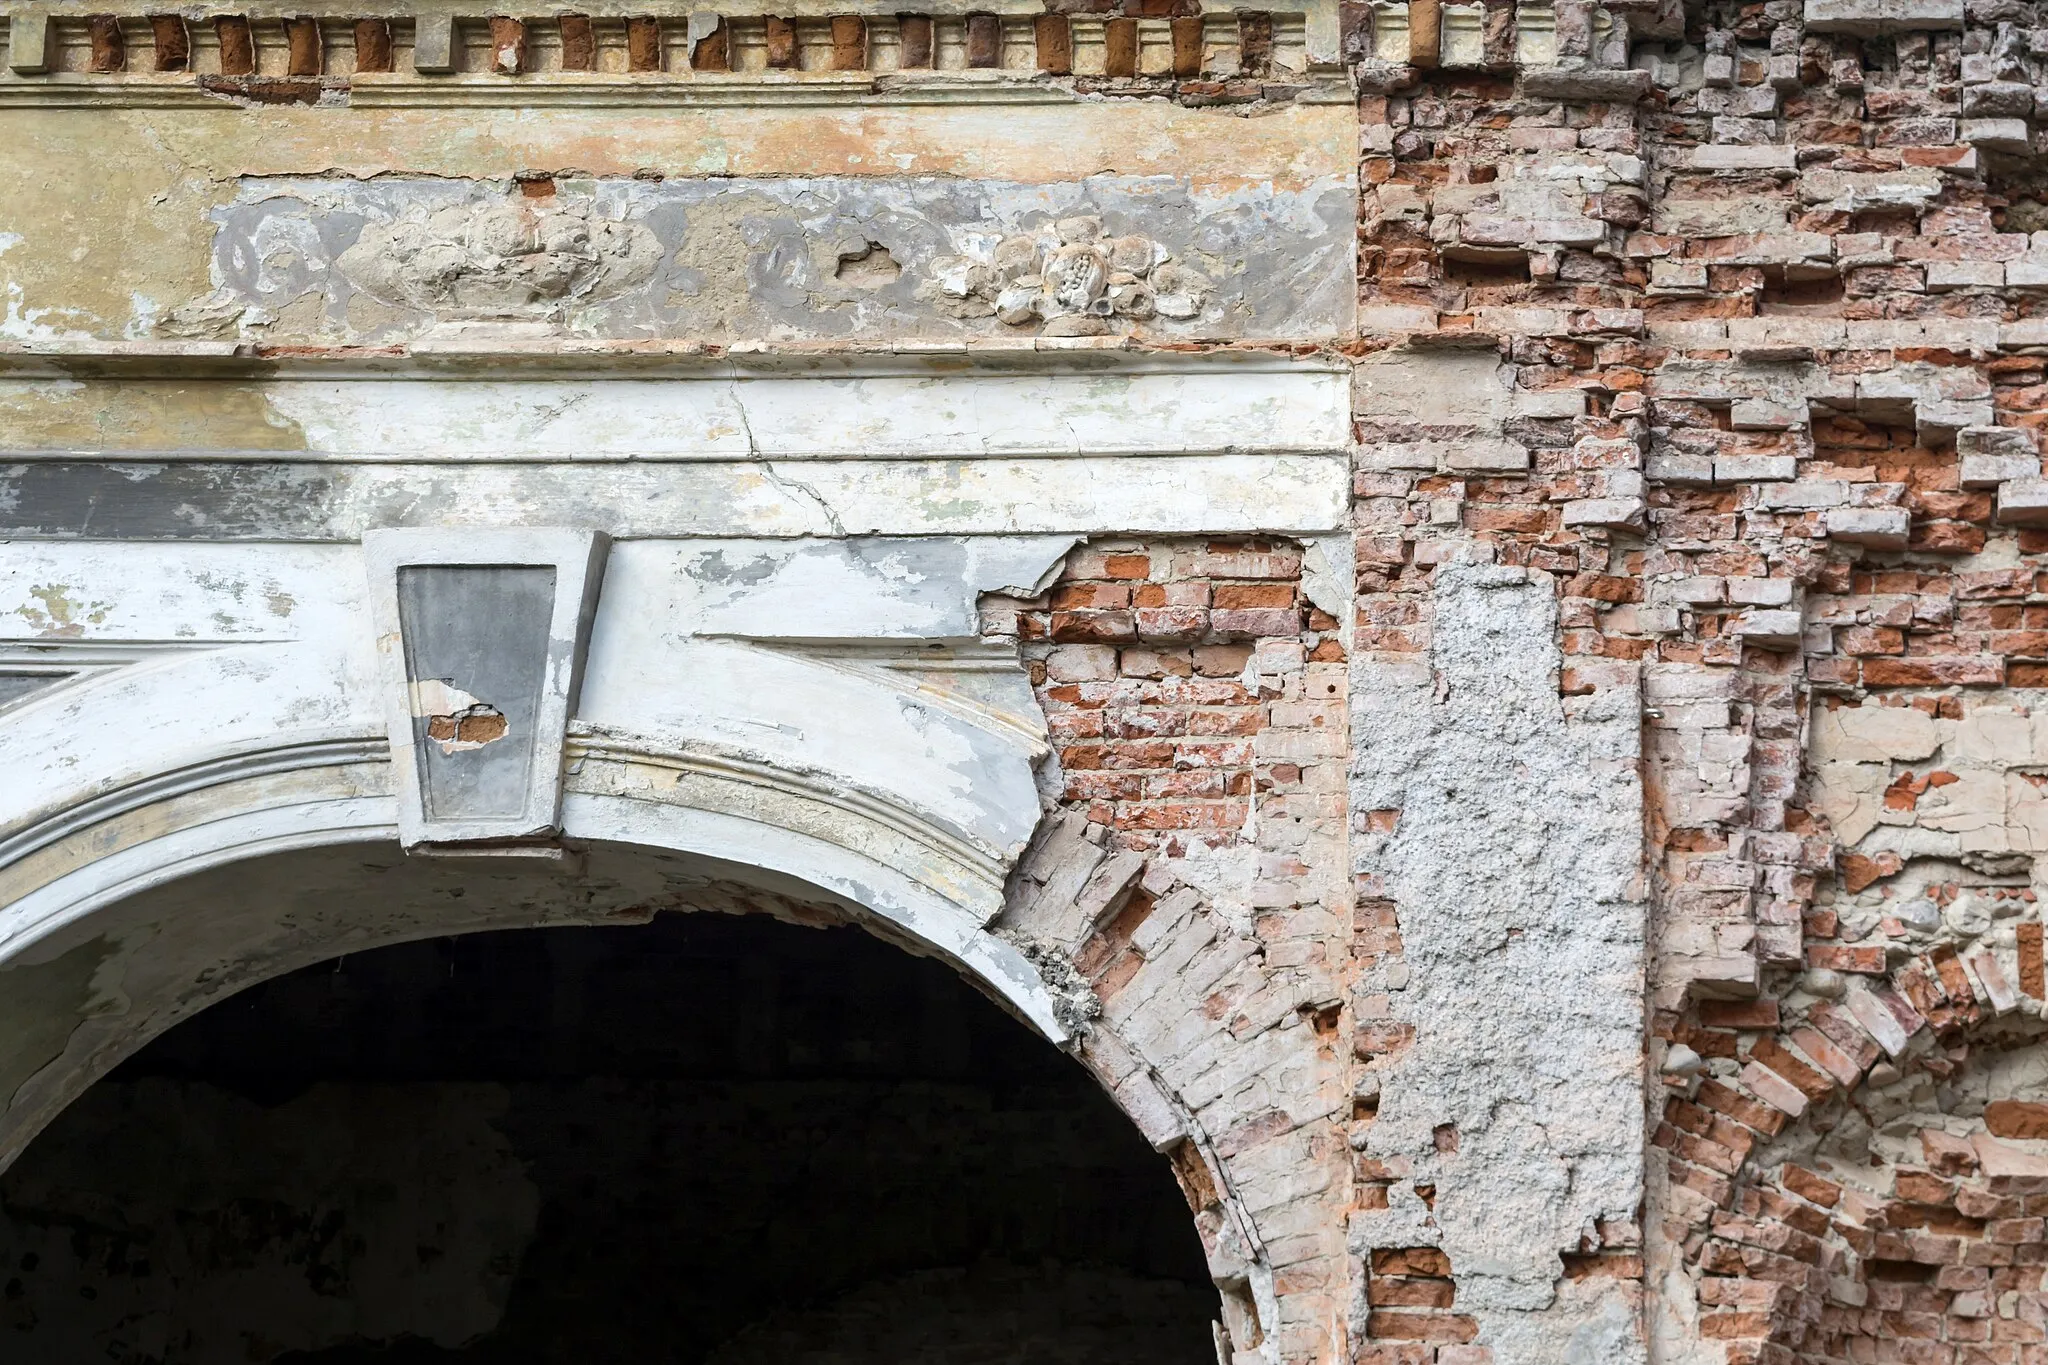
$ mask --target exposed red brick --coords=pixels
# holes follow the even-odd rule
[[[1204,19],[1199,15],[1188,15],[1174,18],[1171,24],[1172,74],[1182,79],[1198,75],[1202,71],[1204,47]]]
[[[324,54],[318,20],[310,17],[295,17],[284,20],[287,48],[287,75],[293,77],[310,77],[320,75],[324,68]],[[493,20],[495,40],[497,20]]]
[[[247,19],[236,15],[221,15],[214,19],[221,74],[230,77],[248,75],[255,71],[255,56],[253,42]]]
[[[2010,1099],[1994,1100],[1984,1108],[1985,1125],[1991,1133],[2001,1138],[2048,1139],[2048,1103]]]
[[[628,69],[632,72],[640,73],[660,71],[663,67],[660,20],[649,17],[632,17],[627,20]]]
[[[1138,21],[1133,18],[1113,18],[1104,24],[1105,74],[1110,78],[1131,77],[1137,74],[1138,52]]]
[[[1476,1324],[1468,1317],[1415,1312],[1373,1311],[1368,1314],[1367,1333],[1376,1339],[1455,1343],[1471,1342],[1477,1334]]]
[[[1726,1001],[1710,1000],[1702,1001],[1699,1006],[1699,1021],[1708,1027],[1746,1029],[1775,1029],[1779,1022],[1779,1010],[1777,1001],[1767,998],[1743,1001]]]
[[[381,18],[356,19],[353,26],[355,53],[355,71],[359,73],[387,73],[393,71],[393,55],[389,21]],[[572,23],[579,16],[563,16],[564,69],[592,69],[569,66],[572,50],[570,35]],[[589,34],[588,18],[582,18],[582,32],[587,41]],[[594,47],[591,58],[594,66]]]
[[[125,40],[118,17],[111,15],[91,15],[87,21],[89,46],[88,69],[95,73],[109,73],[122,71],[126,64],[126,51]]]
[[[190,41],[183,16],[174,14],[157,14],[148,17],[152,30],[154,52],[153,69],[159,72],[177,72],[189,69]]]
[[[1782,1169],[1780,1177],[1786,1188],[1825,1208],[1832,1208],[1839,1202],[1842,1192],[1841,1186],[1801,1167],[1789,1164]]]
[[[690,62],[693,70],[708,72],[723,72],[731,70],[730,41],[730,26],[722,18],[713,29],[696,40],[690,54]]]
[[[831,50],[831,69],[838,71],[858,71],[867,69],[867,36],[865,20],[857,15],[840,15],[830,18]]]
[[[1836,1085],[1830,1078],[1801,1060],[1772,1036],[1765,1035],[1752,1044],[1751,1057],[1793,1084],[1811,1101],[1819,1101],[1831,1095]]]
[[[971,68],[993,68],[1001,63],[1001,21],[994,13],[972,12],[966,16],[966,63]]]
[[[1052,75],[1068,75],[1072,73],[1072,44],[1070,19],[1066,15],[1049,13],[1035,17],[1034,34],[1038,69]]]

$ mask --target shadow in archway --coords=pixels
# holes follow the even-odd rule
[[[935,961],[914,957],[852,928],[806,929],[762,917],[664,913],[647,926],[504,931],[376,949],[255,985],[165,1034],[65,1111],[0,1182],[0,1355],[52,1365],[103,1361],[320,1365],[613,1365],[908,1365],[923,1361],[992,1365],[1180,1365],[1209,1358],[1215,1301],[1189,1214],[1168,1169],[1081,1069]]]

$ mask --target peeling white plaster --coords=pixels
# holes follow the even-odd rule
[[[130,318],[123,326],[123,336],[132,340],[146,338],[153,334],[163,311],[162,306],[154,300],[139,291],[132,291],[130,295]]]
[[[136,543],[72,543],[16,541],[0,551],[0,641],[60,638],[77,641],[207,643],[342,637],[361,611],[362,586],[358,552],[354,547],[191,544],[173,547]],[[61,602],[66,621],[56,622],[52,592]]]
[[[53,316],[63,316],[76,311],[56,308],[24,308],[25,294],[20,283],[9,281],[6,285],[6,313],[0,320],[0,339],[23,342],[39,342],[81,337],[85,334],[75,329],[60,329],[44,323],[42,319]]]
[[[264,388],[270,407],[304,433],[309,452],[355,459],[474,459],[551,460],[972,456],[976,455],[1344,449],[1348,442],[1345,377],[1325,366],[1227,365],[1087,374],[886,374],[786,378],[740,371],[714,378],[491,381],[448,382],[412,379],[278,380]]]
[[[411,714],[416,717],[450,716],[480,705],[486,705],[473,695],[452,684],[452,680],[436,679],[424,679],[409,684]]]

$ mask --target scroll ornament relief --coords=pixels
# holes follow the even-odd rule
[[[644,225],[595,217],[586,206],[563,205],[536,212],[516,204],[483,202],[430,210],[416,206],[393,221],[369,224],[337,261],[340,270],[359,288],[382,300],[431,312],[443,318],[507,318],[548,316],[565,305],[617,295],[651,281],[663,258],[663,247]]]
[[[964,254],[934,260],[928,294],[943,310],[960,317],[993,316],[1006,326],[1024,328],[1041,323],[1047,336],[1106,335],[1118,319],[1137,323],[1157,316],[1180,322],[1198,317],[1208,301],[1211,284],[1204,276],[1180,263],[1158,242],[1138,234],[1106,237],[1099,216],[1064,218],[1033,234],[1005,237],[984,256]]]

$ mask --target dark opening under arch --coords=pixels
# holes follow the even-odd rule
[[[1215,1300],[1189,1213],[1168,1169],[1078,1064],[1000,1010],[939,961],[914,957],[855,928],[804,928],[759,916],[664,913],[645,926],[496,931],[378,948],[253,985],[164,1034],[65,1111],[0,1181],[0,1357],[44,1364],[286,1362],[292,1365],[656,1365],[913,1365],[1169,1365],[1208,1359]]]

